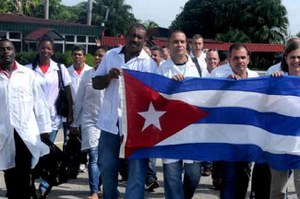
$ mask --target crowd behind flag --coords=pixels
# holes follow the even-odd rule
[[[124,113],[122,120],[122,130],[125,139],[122,147],[125,157],[132,158],[144,158],[153,157],[183,159],[241,161],[268,162],[270,167],[282,170],[300,168],[300,79],[296,77],[273,78],[269,76],[239,80],[228,79],[192,78],[180,82],[154,74],[128,70],[124,70],[123,76],[120,81],[122,96],[121,102]]]

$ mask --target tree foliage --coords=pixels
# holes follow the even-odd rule
[[[93,2],[92,21],[92,25],[104,26],[106,31],[107,35],[116,36],[124,34],[129,27],[134,23],[138,21],[131,12],[132,7],[124,3],[124,0],[94,0]],[[79,17],[78,22],[82,23],[86,23],[87,14],[86,13],[87,2],[83,2],[75,6],[77,12]],[[106,12],[108,12],[108,17],[106,21],[105,18]]]
[[[155,22],[151,20],[147,20],[143,22],[143,25],[147,28],[145,29],[156,28],[160,26]]]
[[[206,38],[216,39],[224,41],[246,42],[267,43],[275,43],[284,41],[287,34],[288,21],[286,8],[281,4],[281,0],[213,0],[215,1],[207,0],[189,0],[185,5],[182,11],[171,24],[170,28],[182,30],[187,33],[188,38],[197,33],[201,34]]]
[[[138,21],[131,12],[131,6],[124,3],[124,0],[93,0],[92,21],[92,25],[95,25],[99,26],[103,24],[105,25],[105,29],[108,34],[112,36],[116,36],[124,34],[129,27],[130,26]],[[64,21],[81,23],[85,24],[87,20],[87,2],[82,2],[74,6],[66,6],[61,4],[61,0],[49,0],[49,19]],[[45,2],[44,0],[2,0],[0,7],[0,13],[12,13],[40,18],[44,18]],[[109,12],[107,20],[108,21],[104,21],[107,9]]]

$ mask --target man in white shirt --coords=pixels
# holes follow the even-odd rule
[[[187,160],[167,159],[163,159],[163,169],[164,179],[165,199],[173,199],[192,198],[200,180],[201,174],[201,162],[197,161]],[[201,77],[198,70],[195,64],[187,54],[186,47],[187,46],[186,35],[181,31],[173,31],[168,40],[168,44],[170,52],[171,58],[162,64],[158,69],[159,74],[176,80],[181,81],[188,77]],[[182,184],[182,172],[184,168],[184,181]]]
[[[85,49],[81,46],[77,46],[77,45],[72,48],[72,52],[71,54],[73,62],[73,64],[67,68],[68,71],[71,79],[71,83],[70,85],[73,102],[74,105],[74,103],[80,83],[80,82],[85,71],[92,69],[92,67],[91,67],[85,63],[86,59],[86,54]],[[80,172],[84,172],[86,171],[85,166],[87,162],[87,156],[86,152],[80,152],[79,158],[80,164],[79,170]],[[64,124],[64,137],[66,142],[66,140],[68,128],[65,122]],[[80,134],[80,131],[76,133]]]
[[[109,198],[111,199],[118,198],[118,170],[119,164],[120,136],[121,134],[119,126],[120,124],[119,120],[122,115],[119,98],[119,83],[118,78],[121,74],[123,68],[145,72],[154,72],[156,69],[156,64],[143,49],[144,44],[146,40],[146,28],[141,24],[136,24],[131,26],[125,36],[125,46],[121,47],[115,48],[107,52],[96,71],[95,76],[92,80],[93,86],[96,89],[105,89],[104,98],[101,108],[101,113],[98,120],[97,125],[101,130],[101,136],[99,142],[99,151],[98,166],[99,166],[103,182],[103,186],[104,198]],[[145,159],[140,160],[128,160],[129,171],[128,176],[129,176],[126,189],[126,198],[144,198],[144,188],[145,178],[148,161],[144,161]]]
[[[249,162],[229,162],[223,161],[221,164],[221,176],[220,199],[241,199],[246,197],[247,189],[251,170]],[[256,77],[260,76],[256,72],[249,69],[248,65],[250,61],[250,57],[247,49],[244,45],[236,43],[230,46],[229,59],[229,63],[225,65],[220,66],[214,69],[211,74],[211,77],[226,77],[232,78],[237,80],[245,78]]]
[[[75,46],[72,48],[72,52],[71,54],[73,62],[73,64],[66,69],[68,70],[72,83],[71,81],[70,89],[71,87],[72,98],[74,102],[75,100],[78,88],[84,72],[93,68],[85,63],[86,59],[86,54],[85,49],[81,46]]]
[[[165,60],[162,57],[162,49],[158,46],[155,46],[151,47],[151,57],[156,63],[158,68]]]
[[[192,49],[190,55],[192,59],[195,63],[198,68],[200,68],[197,70],[201,71],[201,77],[207,77],[209,74],[207,70],[207,67],[205,59],[206,58],[206,54],[202,51],[204,46],[204,44],[203,37],[199,34],[197,34],[193,36],[192,41]]]
[[[212,70],[219,66],[220,59],[219,56],[218,51],[214,49],[209,49],[206,54],[206,58],[205,60],[207,64],[207,68],[209,75],[212,71]]]
[[[30,185],[31,181],[31,169],[35,167],[40,157],[49,153],[49,148],[40,140],[40,133],[46,135],[52,131],[50,115],[48,107],[41,88],[38,83],[32,70],[25,67],[19,64],[15,61],[15,50],[11,40],[0,40],[0,99],[1,103],[0,120],[0,170],[4,171],[4,177],[7,190],[7,197],[10,199],[22,198],[27,199],[31,199],[31,189]]]

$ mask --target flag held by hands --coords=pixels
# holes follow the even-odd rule
[[[123,75],[120,81],[122,112],[122,131],[125,138],[123,144],[125,157],[132,158],[145,158],[152,157],[199,160],[211,160],[268,162],[270,166],[276,169],[287,169],[300,168],[300,77],[287,77],[275,78],[269,77],[251,78],[242,80],[199,78],[191,78],[180,82],[154,74],[128,70],[124,70]]]

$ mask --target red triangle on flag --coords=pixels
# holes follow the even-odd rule
[[[127,121],[127,137],[125,145],[125,157],[127,157],[134,152],[134,151],[144,147],[152,147],[158,143],[171,136],[191,124],[207,116],[207,113],[195,106],[191,105],[179,100],[171,100],[167,99],[151,88],[132,76],[125,72],[124,73],[126,99]],[[146,120],[141,114],[147,112],[150,106],[151,103],[156,112],[164,113],[159,117],[160,129],[155,125],[151,124],[144,128]]]

